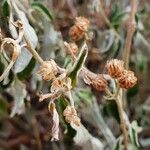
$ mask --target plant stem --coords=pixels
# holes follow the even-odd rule
[[[127,36],[125,41],[124,52],[123,59],[125,63],[125,68],[128,69],[129,65],[129,61],[131,48],[132,40],[136,27],[135,16],[137,9],[137,1],[135,0],[131,0],[131,8],[130,17],[128,23],[127,32]]]
[[[113,30],[117,38],[120,39],[121,38],[117,31],[116,31],[107,17],[104,11],[100,0],[99,3],[100,11],[99,9],[100,13],[100,14],[108,27]]]
[[[122,99],[122,91],[120,90],[115,100],[117,105],[119,115],[120,121],[120,126],[123,134],[124,142],[124,146],[125,146],[124,150],[128,150],[128,132],[126,128],[126,123],[124,117],[124,113]]]
[[[29,39],[27,34],[25,32],[24,34],[24,38],[26,42],[27,46],[26,47],[31,53],[36,60],[41,64],[44,62],[43,60],[36,51],[37,50],[33,49],[31,43],[28,39]]]

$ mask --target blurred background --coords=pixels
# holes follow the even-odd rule
[[[59,136],[60,140],[55,142],[51,142],[51,125],[52,127],[51,117],[47,108],[48,100],[39,103],[38,92],[48,93],[50,88],[50,82],[45,82],[37,73],[39,65],[29,52],[24,48],[14,66],[11,70],[7,78],[2,82],[0,82],[0,150],[73,150],[77,150],[81,149],[86,150],[98,150],[103,149],[110,150],[114,149],[119,150],[119,141],[121,133],[119,125],[119,121],[117,108],[115,102],[108,102],[103,99],[103,92],[98,92],[93,88],[88,86],[79,78],[78,86],[73,90],[73,97],[77,111],[83,125],[78,131],[74,129],[64,123],[62,115],[62,109],[65,105],[63,101],[56,102],[57,108],[60,115],[60,131]],[[20,18],[26,26],[26,31],[33,46],[44,60],[54,59],[61,67],[69,68],[71,59],[66,52],[64,45],[64,41],[70,42],[68,33],[69,29],[74,23],[76,16],[85,16],[90,22],[90,28],[88,32],[92,39],[88,44],[89,51],[85,66],[94,73],[105,73],[104,68],[106,61],[112,58],[122,58],[126,36],[127,20],[131,9],[129,0],[39,0],[12,0],[16,7],[12,6],[9,0],[0,0],[0,20],[1,36],[15,38],[15,33],[14,26],[7,20],[14,21]],[[132,142],[132,150],[150,150],[150,58],[150,0],[138,0],[138,9],[135,18],[137,26],[133,37],[129,65],[131,70],[134,71],[138,79],[138,84],[126,92],[125,101],[125,110],[129,119],[132,124],[130,132],[130,138]],[[1,54],[0,61],[0,75],[8,64]]]

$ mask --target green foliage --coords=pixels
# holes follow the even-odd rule
[[[24,80],[28,78],[31,74],[35,66],[36,62],[36,61],[32,56],[32,58],[29,63],[24,69],[24,70],[18,73],[17,74],[17,75],[20,80]]]
[[[35,2],[34,1],[31,5],[32,8],[38,11],[43,14],[44,18],[45,17],[50,21],[54,20],[53,19],[53,16],[52,15],[49,11],[42,3]]]
[[[9,0],[3,0],[3,5],[2,3],[3,7],[3,13],[5,17],[9,17],[10,15],[10,7]]]
[[[84,63],[87,56],[87,54],[88,52],[84,45],[85,45],[85,43],[81,46],[84,46],[84,47],[85,48],[81,47],[82,50],[81,50],[79,55],[73,67],[72,66],[72,70],[69,72],[68,76],[71,78],[72,82],[72,86],[75,87],[77,82],[77,76],[80,70]]]

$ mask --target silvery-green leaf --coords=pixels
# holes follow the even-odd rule
[[[13,2],[11,3],[14,9],[14,13],[17,15],[18,19],[20,19],[24,25],[24,30],[26,33],[31,43],[33,48],[35,49],[37,45],[38,41],[38,40],[35,30],[33,28],[29,23],[28,19],[23,11],[19,10],[19,9],[15,3],[16,2]],[[22,51],[18,59],[15,64],[15,73],[17,73],[23,70],[27,65],[31,59],[32,55],[24,48],[23,50],[22,48]]]
[[[43,14],[43,17],[46,17],[49,21],[53,20],[53,19],[52,15],[49,11],[42,3],[35,2],[34,1],[31,5],[33,9],[37,10]]]
[[[30,61],[32,57],[31,53],[25,48],[22,48],[21,53],[16,62],[15,63],[14,68],[14,72],[17,73],[23,71]]]
[[[131,144],[136,145],[134,146],[139,147],[138,137],[138,133],[142,130],[142,128],[138,126],[136,121],[134,121],[130,124],[129,129],[129,134],[131,142]]]
[[[18,115],[21,114],[25,112],[25,107],[24,100],[27,94],[25,84],[24,84],[16,78],[14,81],[14,83],[11,88],[10,91],[10,92],[14,98],[14,104],[11,112],[10,117],[14,117],[17,113]]]
[[[77,126],[73,124],[71,124],[71,127],[76,130],[76,134],[74,138],[73,138],[76,145],[81,146],[82,149],[85,150],[100,150],[104,149],[104,146],[102,142],[98,139],[92,136],[88,131],[82,124],[79,126]]]

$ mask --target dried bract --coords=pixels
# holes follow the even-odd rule
[[[121,88],[123,88],[127,89],[131,88],[137,83],[137,79],[134,74],[134,72],[126,70],[125,69],[119,78],[118,77],[118,81],[119,83]]]
[[[63,113],[63,114],[65,117],[66,122],[75,124],[75,125],[79,126],[80,124],[80,119],[77,115],[77,113],[74,107],[72,106],[67,106]]]
[[[113,60],[107,61],[106,65],[106,69],[108,73],[111,77],[116,78],[120,77],[120,76],[122,73],[124,69],[124,62],[121,60],[115,59],[111,59]]]
[[[42,65],[41,65],[39,70],[38,73],[39,74],[42,76],[43,80],[47,80],[46,81],[54,79],[56,74],[58,73],[58,67],[54,60],[49,60],[51,61],[44,61]]]

